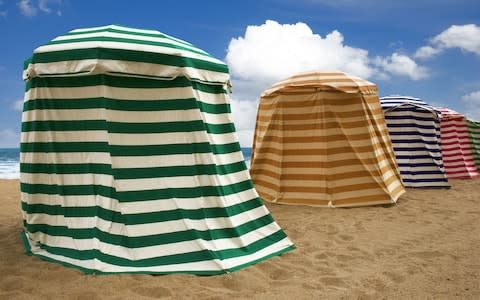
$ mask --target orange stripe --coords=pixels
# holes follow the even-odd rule
[[[349,172],[332,174],[290,174],[286,172],[278,173],[274,171],[270,170],[262,169],[251,169],[250,173],[252,177],[256,177],[257,175],[261,175],[269,177],[276,180],[299,180],[322,181],[331,181],[349,179],[366,177],[371,177],[371,173],[367,170]],[[387,165],[380,169],[380,173],[384,174],[392,170],[390,166]],[[388,185],[397,179],[393,175],[393,181],[389,179],[386,181],[386,185]],[[282,169],[283,172],[288,170]]]
[[[322,143],[338,141],[354,141],[365,140],[366,142],[371,141],[372,135],[376,135],[373,133],[365,133],[367,134],[345,135],[339,135],[339,134],[323,136],[304,136],[290,137],[282,136],[272,136],[268,135],[261,138],[258,135],[256,136],[257,140],[253,143],[262,143],[270,141],[274,142],[285,143],[316,143],[320,142]],[[383,130],[379,131],[380,135],[384,135],[388,134],[388,129],[385,127]]]
[[[350,122],[318,122],[310,124],[273,124],[271,123],[266,126],[259,125],[257,124],[256,130],[265,131],[268,129],[271,130],[298,131],[301,130],[318,130],[335,129],[339,129],[339,130],[347,128],[350,129],[360,128],[369,126],[370,124],[367,119],[362,121]]]
[[[261,147],[256,149],[255,155],[264,154],[274,154],[285,157],[290,156],[321,155],[335,154],[358,153],[372,152],[376,150],[382,149],[381,144],[371,144],[367,146],[360,146],[353,148],[350,146],[326,148],[305,149],[291,150],[269,147]]]
[[[369,118],[365,116],[365,110],[356,110],[358,111],[338,112],[333,112],[329,111],[320,113],[319,112],[307,113],[275,113],[271,115],[263,115],[261,110],[257,116],[257,120],[262,122],[279,121],[292,121],[305,120],[320,121],[323,119],[344,119],[360,117]],[[382,108],[376,108],[371,110],[372,114],[380,119],[384,119],[383,118]],[[307,106],[307,110],[312,111]]]

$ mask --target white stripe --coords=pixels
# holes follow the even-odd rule
[[[256,261],[269,255],[283,250],[292,245],[289,239],[286,238],[253,254],[243,256],[222,261],[216,260],[202,261],[193,263],[175,264],[136,268],[113,265],[102,262],[96,259],[92,260],[77,260],[57,255],[51,254],[31,243],[32,251],[35,254],[45,256],[58,261],[62,261],[67,263],[85,268],[97,270],[103,272],[175,272],[182,271],[186,272],[191,271],[219,271],[226,268],[233,268],[251,262]]]
[[[228,207],[254,199],[259,197],[255,189],[250,189],[234,194],[222,196],[201,197],[193,198],[174,198],[166,200],[158,200],[130,202],[120,202],[116,199],[97,195],[62,196],[58,195],[21,193],[21,200],[29,204],[60,205],[64,207],[91,207],[98,206],[110,210],[124,214],[129,214],[146,213],[179,209],[185,209],[189,210],[218,207]]]
[[[229,75],[226,73],[200,69],[189,67],[183,67],[142,62],[135,62],[118,60],[96,59],[87,59],[83,60],[73,60],[45,63],[40,63],[30,64],[28,73],[30,77],[40,76],[52,76],[56,74],[74,73],[84,73],[81,75],[110,74],[120,73],[126,76],[131,76],[136,77],[147,76],[160,77],[161,79],[168,80],[185,75],[192,79],[198,79],[210,82],[219,82],[221,83],[229,81]]]
[[[179,120],[184,121],[195,121],[202,120],[208,124],[227,124],[232,123],[228,113],[220,114],[213,114],[201,112],[199,109],[177,110],[153,111],[134,111],[114,110],[106,108],[97,108],[93,109],[40,109],[27,111],[22,114],[22,122],[35,121],[67,121],[90,120],[104,120],[110,122],[133,123],[178,122]]]
[[[97,86],[56,88],[51,87],[39,88],[33,88],[25,93],[25,99],[48,99],[53,101],[56,99],[72,99],[87,98],[105,97],[120,100],[168,100],[194,98],[198,101],[209,104],[225,104],[228,98],[227,94],[213,94],[195,90],[190,87],[170,88],[130,88],[114,87],[102,85],[95,85]]]
[[[192,58],[208,62],[224,65],[223,62],[215,58],[209,56],[188,51],[176,48],[173,48],[156,45],[137,44],[125,42],[89,41],[79,42],[64,44],[52,44],[41,46],[35,49],[34,54],[59,51],[80,49],[97,48],[115,49],[150,52],[155,53],[167,54],[175,56]]]
[[[187,44],[165,37],[157,36],[159,37],[149,36],[145,36],[136,34],[130,30],[126,29],[132,33],[121,33],[104,31],[102,32],[94,32],[71,35],[65,35],[57,37],[52,41],[66,41],[80,39],[99,37],[106,37],[115,38],[130,39],[142,41],[149,41],[153,42],[170,44],[175,46],[179,46],[195,51],[203,53],[205,55],[209,55],[204,51],[191,45]],[[161,32],[156,32],[152,34],[159,35]],[[124,29],[117,29],[120,30],[126,30]],[[151,34],[153,33],[146,33]]]
[[[37,213],[28,214],[26,221],[29,224],[44,224],[56,226],[65,226],[71,229],[83,229],[96,228],[114,235],[123,235],[131,237],[138,237],[178,232],[194,229],[201,231],[234,228],[269,214],[268,210],[263,205],[253,209],[233,216],[213,218],[205,218],[198,220],[184,218],[182,219],[134,225],[127,225],[107,220],[104,220],[97,216],[93,217],[66,217],[62,215],[52,215]]]
[[[110,153],[98,152],[64,152],[48,153],[26,152],[21,152],[21,162],[33,164],[37,163],[48,164],[85,164],[89,163],[110,164],[115,168],[142,168],[157,167],[180,166],[189,166],[199,164],[210,164],[214,163],[220,165],[235,163],[243,160],[243,154],[240,151],[226,154],[199,153],[144,156],[119,156],[111,157]]]
[[[88,173],[89,174],[62,174],[61,176],[41,173],[21,173],[21,182],[31,184],[62,185],[74,185],[78,186],[85,185],[99,185],[109,187],[114,187],[119,192],[163,189],[180,188],[191,188],[207,186],[225,186],[242,182],[251,179],[247,170],[223,175],[205,175],[185,176],[163,177],[158,173],[159,177],[153,178],[121,179],[114,180],[112,175]]]

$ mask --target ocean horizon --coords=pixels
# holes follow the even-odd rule
[[[20,161],[19,163],[20,155],[20,148],[0,148],[0,179],[20,179]],[[241,148],[245,161],[248,168],[250,166],[250,162],[251,152],[252,148]]]

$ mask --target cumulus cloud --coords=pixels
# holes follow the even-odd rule
[[[4,11],[0,10],[0,17],[5,18],[7,17],[8,12],[6,10]],[[0,0],[0,5],[3,5],[4,3],[4,2]]]
[[[323,36],[314,32],[306,23],[286,24],[280,24],[276,21],[268,20],[263,24],[258,26],[252,25],[248,26],[243,36],[232,38],[228,46],[225,60],[228,64],[232,75],[233,86],[232,103],[232,110],[242,146],[247,147],[251,146],[259,95],[275,82],[286,78],[296,73],[317,70],[334,70],[343,71],[364,78],[386,79],[390,76],[406,76],[415,80],[426,78],[429,70],[416,64],[414,60],[405,55],[395,53],[388,57],[381,57],[371,58],[367,50],[347,45],[341,32],[335,30]]]
[[[253,139],[254,128],[258,106],[258,101],[240,100],[233,98],[230,103],[233,117],[237,133],[241,147],[252,147]]]
[[[420,48],[415,52],[415,57],[423,59],[432,57],[450,48],[458,48],[464,51],[475,53],[476,55],[480,55],[480,26],[473,24],[468,24],[466,25],[453,25],[430,40],[429,45]]]
[[[424,59],[432,57],[442,52],[443,50],[438,48],[434,48],[430,46],[424,46],[420,48],[415,52],[414,57],[422,59]]]
[[[61,0],[39,0],[39,9],[44,12],[49,14],[53,11],[52,10],[49,6],[49,4],[54,4],[59,5],[61,4]],[[56,14],[61,15],[61,13],[59,10]]]
[[[30,0],[22,0],[18,2],[18,6],[22,14],[29,17],[35,16],[37,13],[37,8],[32,4]]]
[[[412,59],[406,55],[400,54],[395,52],[389,57],[376,57],[374,63],[381,68],[387,72],[393,75],[400,75],[407,76],[414,80],[424,79],[429,77],[429,71],[426,67],[420,66]]]
[[[23,107],[24,101],[23,99],[18,99],[20,100],[15,101],[12,106],[12,110],[13,109],[16,111],[23,111]]]
[[[464,96],[463,95],[461,99],[464,105],[467,117],[480,121],[480,91],[475,91]]]
[[[20,12],[24,15],[30,17],[37,15],[38,10],[47,14],[50,14],[52,11],[51,4],[55,5],[60,6],[62,2],[61,0],[38,0],[38,8],[32,1],[28,0],[22,0],[18,2],[18,7],[20,8]],[[57,15],[61,17],[62,14],[60,10],[57,10]]]
[[[6,129],[0,130],[0,148],[16,148],[19,146],[20,140],[20,133],[8,128]]]
[[[228,47],[226,60],[234,76],[238,78],[247,79],[254,77],[258,80],[273,81],[287,77],[298,72],[321,69],[338,69],[364,77],[370,77],[375,71],[369,66],[368,51],[363,49],[346,46],[343,42],[343,35],[336,30],[323,37],[312,32],[309,26],[304,23],[288,24],[280,24],[275,21],[267,20],[265,24],[258,26],[248,26],[244,36],[232,39]]]

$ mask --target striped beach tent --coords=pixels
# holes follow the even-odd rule
[[[405,187],[420,188],[446,188],[450,187],[444,169],[440,145],[440,113],[433,107],[421,100],[417,98],[402,96],[389,96],[380,98],[385,118],[394,149],[395,154],[399,168]]]
[[[467,124],[465,116],[457,112],[447,108],[437,108],[441,113],[441,145],[444,164],[448,179],[469,179],[479,176],[475,163],[472,151]]]
[[[23,68],[26,83],[21,140],[21,200],[24,219],[23,237],[27,253],[90,273],[150,273],[155,274],[184,273],[208,275],[230,272],[291,250],[294,246],[269,213],[253,186],[241,152],[230,113],[228,89],[229,77],[227,65],[186,42],[153,30],[136,29],[114,25],[110,26],[73,30],[36,49]]]
[[[467,118],[467,123],[470,140],[472,149],[473,156],[477,169],[477,170],[480,174],[480,123],[479,121],[475,121]]]
[[[377,85],[346,73],[333,71],[301,73],[275,84],[261,95],[257,116],[250,171],[257,190],[262,198],[269,202],[329,207],[344,207],[394,203],[404,191],[377,92]]]

